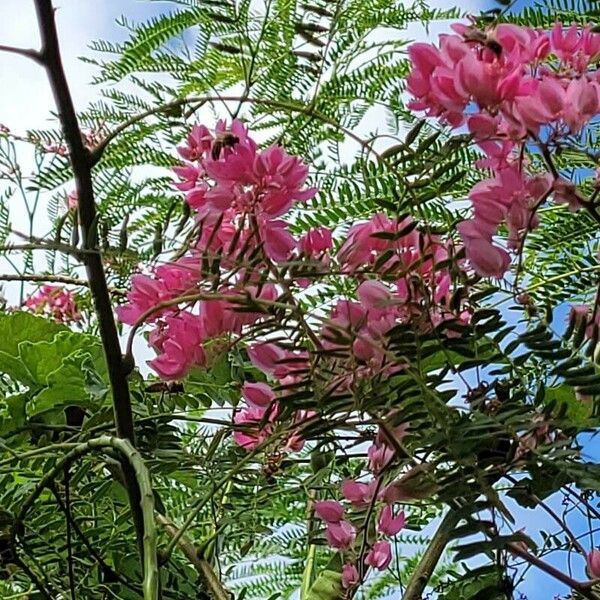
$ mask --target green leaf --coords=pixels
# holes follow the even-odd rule
[[[102,379],[95,369],[94,361],[90,353],[79,350],[63,359],[60,366],[48,375],[45,387],[33,397],[27,408],[28,415],[36,415],[59,407],[71,405],[86,406],[92,406],[107,394],[107,390],[102,391],[99,383]]]
[[[98,338],[93,336],[71,331],[61,331],[50,341],[28,341],[19,343],[19,357],[32,376],[32,380],[36,386],[42,387],[46,385],[48,376],[60,367],[64,358],[79,350],[84,350],[92,359],[98,373],[106,374],[106,370],[102,348]]]
[[[593,403],[581,400],[576,397],[575,389],[571,386],[567,384],[563,384],[557,387],[547,388],[545,391],[543,402],[545,406],[552,407],[552,414],[560,414],[575,427],[583,427],[591,425],[590,420],[593,410]]]
[[[26,385],[31,385],[35,383],[35,378],[26,364],[24,364],[19,355],[19,346],[22,342],[31,341],[51,341],[57,333],[69,331],[66,327],[53,322],[47,319],[23,312],[0,314],[0,372],[4,373],[14,380],[19,381]]]

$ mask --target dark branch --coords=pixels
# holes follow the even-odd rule
[[[83,249],[97,251],[97,216],[91,172],[90,153],[84,145],[72,98],[62,63],[52,0],[35,0],[36,9],[42,42],[41,54],[58,110],[61,124],[68,148],[79,200],[79,219]],[[112,390],[116,429],[119,436],[134,443],[134,428],[128,382],[102,260],[100,253],[84,253],[83,258],[97,317]],[[144,531],[139,492],[132,467],[125,462],[123,466],[135,528],[141,553]]]
[[[16,54],[33,60],[39,64],[43,64],[43,58],[41,53],[33,49],[28,49],[9,46],[4,45],[0,45],[0,51],[10,53]]]

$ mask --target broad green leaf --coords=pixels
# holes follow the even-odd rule
[[[89,353],[82,350],[78,350],[62,360],[61,365],[47,376],[46,386],[34,396],[27,408],[28,415],[34,415],[63,406],[73,405],[86,406],[96,404],[99,398],[104,396],[99,387],[99,383],[102,379],[95,369],[92,357]]]

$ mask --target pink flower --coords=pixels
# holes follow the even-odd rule
[[[571,212],[575,212],[582,207],[579,195],[577,193],[577,189],[576,185],[562,178],[561,178],[554,181],[553,188],[554,192],[553,197],[555,203],[560,204],[566,204]]]
[[[366,564],[378,570],[383,571],[388,567],[392,559],[391,544],[387,541],[377,541],[372,547],[365,559]]]
[[[405,516],[404,512],[400,512],[398,516],[394,517],[392,506],[386,504],[381,511],[378,524],[378,528],[381,533],[388,536],[394,536],[405,527]]]
[[[50,317],[56,321],[61,323],[74,322],[81,320],[81,315],[78,309],[75,296],[72,292],[61,286],[56,286],[45,284],[39,288],[38,292],[25,300],[24,305],[26,308],[37,314],[42,314]]]
[[[511,156],[515,145],[511,140],[495,141],[488,140],[486,141],[480,141],[478,144],[480,148],[484,151],[488,158],[476,161],[476,166],[481,169],[488,168],[498,170],[509,167],[511,162]]]
[[[253,365],[266,374],[273,374],[276,368],[285,357],[285,351],[275,344],[266,342],[255,344],[247,349],[248,355]]]
[[[274,393],[270,386],[265,383],[253,383],[247,382],[243,384],[242,395],[251,408],[255,408],[264,409],[272,403],[275,397]]]
[[[464,240],[468,258],[471,265],[476,272],[480,275],[499,279],[503,277],[509,267],[511,260],[509,255],[504,249],[494,245],[490,242],[483,238],[469,238]]]
[[[457,89],[466,96],[470,96],[478,103],[481,108],[488,107],[492,107],[498,105],[500,101],[498,72],[492,69],[491,65],[480,60],[473,54],[470,53],[465,55],[457,65],[456,80]]]
[[[470,132],[476,140],[485,140],[495,137],[498,131],[499,121],[497,117],[494,117],[485,113],[478,113],[468,118],[468,127]]]
[[[164,379],[179,379],[186,375],[192,366],[201,366],[205,363],[206,357],[202,343],[204,336],[201,318],[188,312],[182,312],[177,315],[165,318],[164,322],[151,338],[152,345],[159,353],[157,357],[147,363]]]
[[[66,199],[67,203],[67,207],[70,209],[77,209],[78,207],[78,193],[75,189],[68,194]]]
[[[372,445],[368,450],[369,463],[368,467],[370,471],[377,475],[389,464],[394,457],[395,454],[394,450],[385,445],[378,446]]]
[[[587,555],[587,564],[590,575],[593,579],[600,579],[600,550],[594,549]]]
[[[573,133],[579,133],[586,123],[599,112],[600,105],[597,85],[583,78],[571,80],[566,90],[562,118]]]
[[[574,24],[565,31],[561,23],[557,22],[552,29],[550,33],[550,37],[552,44],[552,48],[555,54],[563,61],[567,61],[576,53],[580,46],[582,40],[581,39],[578,26]]]
[[[284,261],[289,258],[291,253],[296,246],[297,242],[288,230],[287,222],[280,220],[260,220],[259,225],[261,240],[263,241],[265,253],[272,259],[277,262]]]
[[[185,160],[193,162],[198,160],[211,149],[213,138],[208,129],[203,125],[194,125],[187,139],[186,144],[178,148],[178,152]]]
[[[361,302],[361,304],[367,308],[383,308],[391,303],[392,299],[392,295],[388,288],[381,282],[376,280],[366,280],[357,288],[357,294]]]
[[[175,263],[168,263],[157,268],[152,276],[139,274],[133,276],[131,280],[131,290],[128,295],[129,304],[121,306],[116,309],[117,316],[121,322],[131,325],[137,323],[144,313],[156,307],[159,303],[176,298],[195,286],[199,277],[199,271],[197,260],[192,257],[187,257]],[[173,313],[175,306],[157,310],[149,315],[147,321],[152,322],[163,315]]]
[[[315,195],[317,189],[313,188],[303,191],[301,189],[306,181],[308,173],[308,168],[298,157],[290,156],[279,146],[272,146],[258,155],[254,165],[255,177],[260,178],[262,186],[265,190],[261,202],[261,210],[271,217],[277,217],[287,212],[296,200],[306,201]]]
[[[377,484],[376,480],[371,481],[369,484],[366,484],[351,480],[347,480],[342,483],[341,490],[345,498],[358,508],[364,508],[369,505],[373,498]]]
[[[315,512],[319,518],[328,523],[338,523],[344,518],[344,508],[339,502],[332,500],[326,500],[324,501],[319,501],[315,503]]]
[[[357,569],[355,565],[351,563],[345,563],[342,569],[342,585],[344,589],[354,588],[360,581],[360,577]]]
[[[310,230],[298,240],[298,248],[301,253],[307,256],[313,256],[327,251],[331,249],[333,245],[332,233],[330,229],[326,227],[319,227]]]
[[[197,181],[200,176],[200,170],[195,166],[191,164],[183,164],[185,165],[173,167],[173,171],[182,181],[174,183],[174,187],[181,191],[191,191],[196,185]],[[194,205],[187,199],[191,206]]]
[[[354,543],[356,536],[356,530],[349,522],[345,521],[335,522],[336,523],[328,522],[325,533],[328,544],[333,548],[341,550],[344,550],[350,547]]]
[[[269,438],[272,432],[272,424],[277,414],[276,408],[267,412],[265,409],[251,407],[236,413],[234,417],[234,423],[240,427],[235,430],[233,434],[234,441],[240,446],[246,449],[250,450],[255,448]]]

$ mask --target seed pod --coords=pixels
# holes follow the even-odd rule
[[[73,212],[72,217],[71,243],[74,248],[78,247],[80,239],[79,235],[78,218],[77,212]]]
[[[208,13],[207,16],[215,21],[223,23],[231,24],[235,24],[236,20],[233,18],[223,15],[216,13]]]
[[[298,34],[302,31],[306,31],[316,33],[324,33],[329,31],[329,28],[315,23],[304,22],[295,24],[295,29]]]
[[[174,234],[176,236],[180,234],[185,226],[191,215],[191,209],[188,203],[184,201],[182,212],[182,216],[178,224]]]
[[[324,17],[333,17],[333,13],[332,13],[326,9],[323,8],[316,5],[303,4],[302,7],[303,8],[308,11]]]
[[[233,5],[231,3],[224,0],[201,0],[201,3],[210,6],[229,8]]]
[[[119,234],[119,249],[122,253],[127,249],[128,241],[128,229],[129,213],[126,213],[125,217],[121,226]]]
[[[585,351],[585,355],[588,357],[593,357],[595,353],[596,347],[598,343],[600,335],[600,329],[597,323],[592,324],[592,334],[588,344]]]
[[[63,228],[69,215],[69,212],[67,212],[58,219],[56,226],[55,236],[54,240],[56,244],[61,244],[62,242],[61,236]]]
[[[306,31],[299,31],[298,34],[308,43],[318,47],[322,47],[327,46],[325,42]]]
[[[163,249],[163,239],[162,226],[158,223],[155,228],[153,243],[153,259],[159,256]]]
[[[225,53],[234,55],[241,54],[240,48],[231,45],[218,42],[210,42],[211,46],[220,51]]]
[[[300,58],[303,58],[313,63],[317,63],[321,62],[322,58],[319,54],[303,51],[296,50],[292,52],[294,53],[293,54]]]
[[[572,345],[574,349],[579,348],[583,342],[585,338],[586,331],[588,324],[587,318],[584,316],[580,316],[576,325],[572,341]]]

